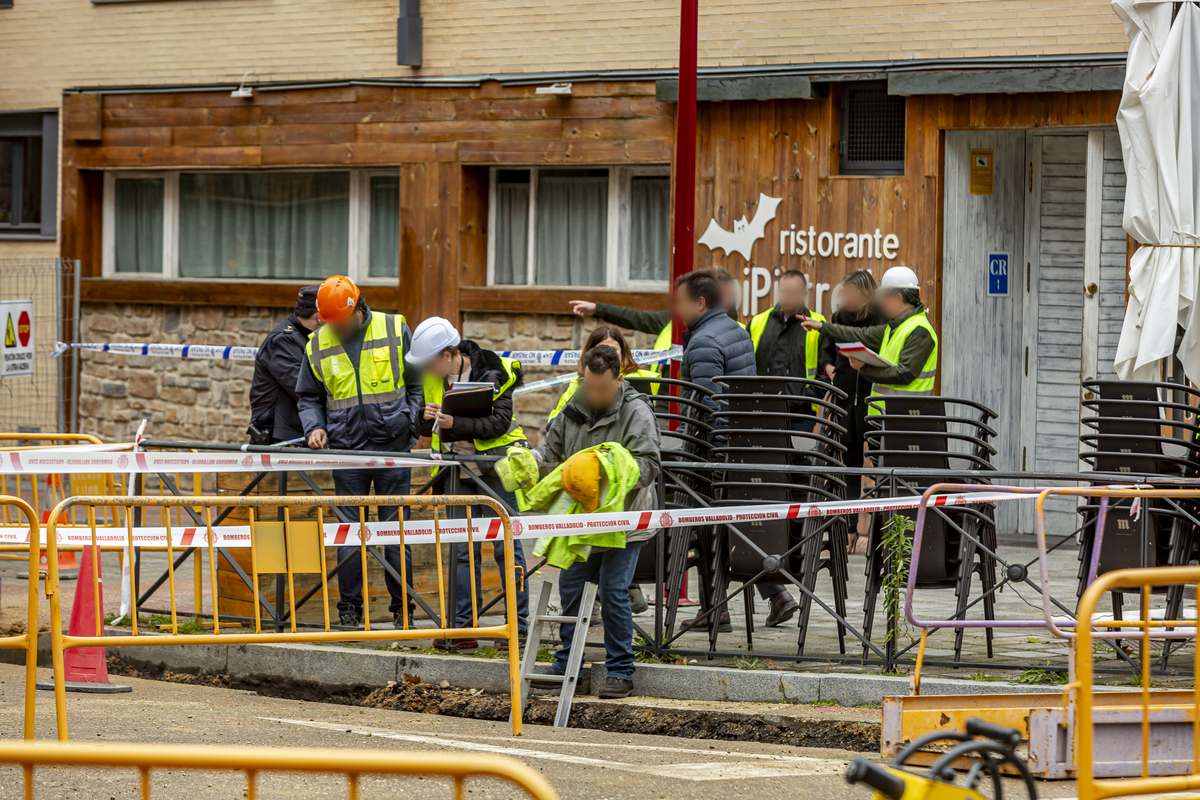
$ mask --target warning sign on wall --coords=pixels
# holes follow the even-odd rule
[[[992,149],[970,149],[969,191],[970,195],[993,195],[993,182],[994,168],[993,159],[994,153]]]
[[[34,363],[33,308],[32,300],[0,300],[0,325],[3,325],[3,337],[0,341],[0,379],[33,375]]]

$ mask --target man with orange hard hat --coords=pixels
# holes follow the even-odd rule
[[[306,351],[307,368],[301,368],[297,381],[298,409],[309,447],[378,451],[408,451],[417,436],[417,417],[423,406],[422,377],[414,370],[405,370],[404,354],[410,348],[411,334],[403,316],[371,311],[357,287],[348,277],[337,275],[324,280],[317,293],[317,309],[322,326],[309,339]],[[332,475],[337,496],[370,495],[373,484],[376,495],[408,495],[411,477],[409,468],[335,470]],[[358,545],[338,547],[340,597],[338,605],[341,626],[358,627],[363,621],[362,566]],[[404,600],[399,576],[402,565],[399,547],[384,546],[384,559],[393,568],[385,571],[385,580],[391,599],[389,608],[397,628],[403,627]],[[379,507],[379,521],[397,520],[399,507]],[[406,557],[408,584],[412,584],[411,557]],[[407,610],[410,620],[413,608],[411,599]]]

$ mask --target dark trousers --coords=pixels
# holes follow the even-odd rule
[[[337,496],[369,495],[373,484],[376,495],[406,495],[410,493],[411,471],[408,467],[387,469],[335,470],[332,475]],[[362,594],[363,582],[361,549],[358,544],[337,547],[338,563],[353,555],[340,569],[338,579],[340,597],[337,606],[339,614],[352,613],[362,619],[364,602]],[[389,571],[385,570],[385,583],[391,599],[388,610],[395,615],[403,608],[403,586]],[[385,560],[397,573],[401,573],[401,552],[399,546],[383,546]],[[399,506],[379,506],[379,521],[392,521],[398,518]],[[405,577],[409,586],[413,585],[411,547],[406,545],[404,549]],[[408,607],[410,620],[415,604],[410,591]],[[356,517],[358,508],[348,506],[346,510]],[[409,509],[404,508],[405,519],[409,518]]]
[[[470,627],[472,614],[469,552],[466,543],[454,544],[457,572],[456,579],[455,618],[457,627]],[[519,633],[523,636],[527,628],[528,612],[528,592],[525,555],[522,542],[513,540],[513,553],[517,591],[516,600]],[[505,491],[499,477],[494,475],[482,475],[481,480],[492,490],[493,494],[515,510],[517,506],[515,495]],[[473,546],[476,599],[476,609],[482,609],[482,542],[475,542]],[[500,570],[503,590],[505,548],[503,540],[493,541],[493,557]],[[472,517],[492,518],[496,514],[489,507],[473,507]],[[456,519],[465,516],[462,506],[451,509]],[[500,606],[500,614],[505,613],[505,606]]]
[[[585,585],[590,581],[598,584],[598,597],[601,607],[608,677],[631,679],[634,672],[633,623],[629,593],[639,554],[645,541],[626,543],[625,548],[604,549],[593,553],[588,560],[575,562],[559,575],[558,589],[564,616],[577,617]],[[565,674],[576,625],[563,622],[560,626],[562,646],[556,653],[552,669],[559,674]]]

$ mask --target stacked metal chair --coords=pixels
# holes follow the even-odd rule
[[[713,425],[708,407],[702,401],[713,396],[711,391],[693,383],[671,378],[625,378],[649,398],[660,428],[662,467],[659,491],[659,509],[694,509],[713,506],[712,473],[683,467],[688,462],[711,462]],[[705,527],[670,529],[665,537],[658,537],[641,551],[635,570],[634,583],[654,582],[663,586],[667,599],[665,621],[666,639],[670,639],[678,614],[680,593],[687,570],[694,566],[700,571],[702,600],[707,604],[711,585],[710,560],[699,555],[711,549],[712,529]]]
[[[982,404],[959,398],[931,396],[902,397],[878,396],[869,402],[875,413],[868,416],[868,456],[879,469],[905,470],[903,476],[881,477],[874,488],[875,497],[913,496],[938,483],[989,483],[969,472],[995,470],[992,459],[997,453],[991,442],[998,434],[990,424],[998,414]],[[916,581],[918,588],[954,589],[957,601],[954,618],[965,618],[974,577],[978,575],[982,589],[985,619],[994,619],[994,592],[997,580],[997,540],[993,505],[936,508],[926,515]],[[884,587],[884,575],[895,568],[896,554],[888,551],[884,541],[884,526],[893,514],[875,514],[872,520],[867,559],[864,609],[864,632],[870,637],[878,596]],[[955,635],[954,660],[960,662],[964,629],[958,628]],[[993,630],[986,628],[987,656],[993,653]],[[898,511],[893,513],[915,521],[917,511]],[[895,636],[888,636],[888,653],[896,652]],[[888,619],[890,632],[898,620]]]
[[[1098,474],[1092,485],[1111,484],[1125,478],[1147,483],[1159,479],[1194,479],[1200,476],[1200,431],[1195,414],[1200,392],[1189,387],[1171,383],[1095,380],[1082,383],[1086,395],[1082,406],[1093,414],[1080,420],[1091,432],[1080,434],[1081,458]],[[1105,509],[1103,528],[1097,531],[1100,514],[1099,502],[1082,505],[1077,509],[1083,518],[1079,552],[1078,595],[1096,575],[1122,568],[1186,565],[1200,556],[1200,505],[1179,500],[1157,499],[1141,501],[1136,509],[1129,502],[1110,502]],[[1167,619],[1178,619],[1183,599],[1182,585],[1167,590]],[[1122,618],[1122,593],[1112,593],[1114,617]]]
[[[716,426],[713,459],[722,463],[771,467],[762,471],[726,470],[711,487],[719,505],[751,505],[845,500],[845,478],[823,471],[787,471],[787,467],[838,469],[843,466],[845,428],[836,422],[843,410],[828,397],[841,392],[826,383],[785,377],[725,376],[714,381],[724,389],[714,398],[722,408],[712,415]],[[741,581],[745,605],[748,645],[753,643],[753,589],[757,583],[796,583],[799,590],[798,656],[802,656],[819,572],[830,576],[841,653],[845,654],[845,620],[848,571],[846,517],[802,517],[798,519],[750,522],[721,526],[716,530],[713,569],[716,581],[713,593],[719,610],[727,605],[730,581]],[[710,626],[710,650],[715,650],[718,630],[716,625]],[[807,392],[817,397],[800,396]]]

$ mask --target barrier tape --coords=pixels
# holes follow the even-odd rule
[[[802,504],[771,504],[688,510],[667,510],[512,517],[513,537],[535,539],[603,533],[665,529],[728,523],[736,524],[824,517],[846,514],[914,509],[921,503],[921,496]],[[1010,500],[1035,500],[1037,496],[1004,492],[976,492],[936,496],[931,506],[956,506],[985,504]],[[360,523],[326,522],[323,530],[325,546],[360,545]],[[215,526],[213,546],[233,548],[251,546],[250,525],[228,526]],[[371,545],[401,544],[400,522],[366,522],[366,542]],[[403,523],[405,544],[435,543],[437,537],[432,520],[410,520]],[[207,529],[203,526],[171,526],[172,545],[178,547],[207,546]],[[475,542],[503,539],[503,527],[499,518],[472,518],[470,536]],[[439,520],[438,531],[442,543],[466,542],[468,538],[466,519]],[[166,547],[166,527],[133,527],[133,545]],[[61,545],[91,545],[91,529],[86,527],[61,527],[56,529],[56,541]],[[97,544],[104,546],[129,546],[127,527],[97,527]],[[0,528],[0,544],[29,543],[29,529],[17,527]]]
[[[73,349],[126,355],[238,361],[254,361],[258,351],[257,347],[168,344],[169,343],[74,343],[56,342],[53,357],[57,357]],[[523,351],[499,351],[499,355],[517,360],[526,366],[578,366],[581,350],[527,350]],[[650,363],[665,360],[673,354],[682,352],[680,348],[669,350],[633,350],[633,357],[641,363]]]
[[[430,467],[432,461],[424,459],[369,456],[352,456],[296,455],[284,453],[204,453],[95,452],[81,453],[75,447],[69,448],[0,452],[0,475],[16,475],[38,473],[163,473],[189,472],[193,473],[287,471],[339,469],[374,469],[398,467]],[[457,463],[435,459],[443,463]]]
[[[578,376],[578,372],[572,372],[518,387],[513,391],[513,395],[521,395],[569,383]],[[634,361],[641,366],[665,362],[672,358],[680,358],[682,354],[682,348],[673,348],[672,350],[662,351],[635,351]]]

